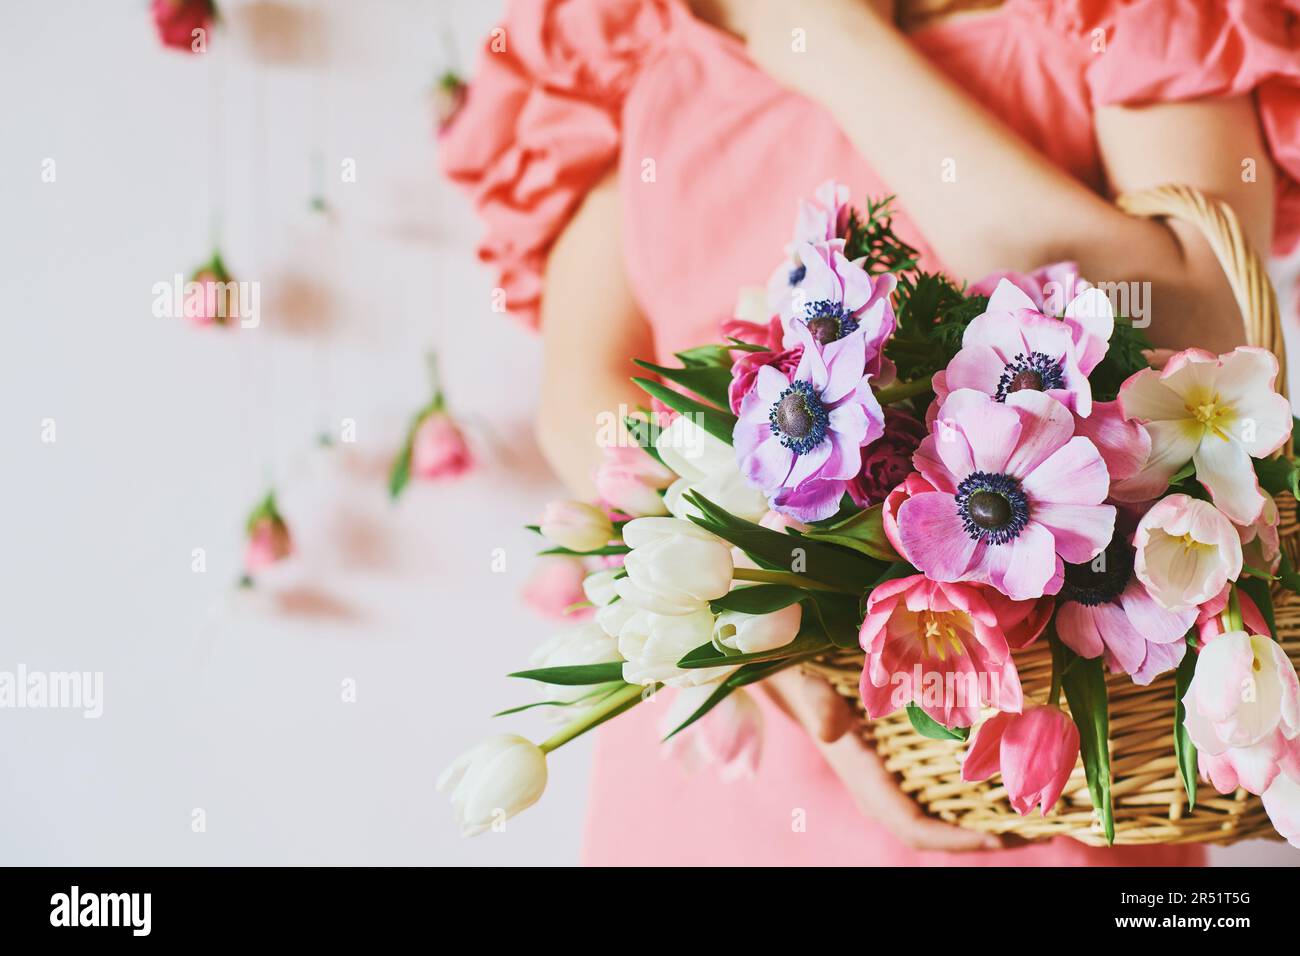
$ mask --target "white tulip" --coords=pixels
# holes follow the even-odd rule
[[[756,523],[768,513],[769,505],[766,495],[747,481],[733,460],[726,466],[700,479],[679,479],[668,488],[664,496],[664,503],[671,514],[680,519],[689,520],[691,516],[702,516],[702,512],[694,505],[685,500],[686,492],[697,492],[711,502],[734,516]]]
[[[801,626],[802,608],[797,603],[774,612],[758,615],[732,611],[724,611],[719,614],[714,625],[713,639],[716,644],[748,654],[772,650],[786,646],[794,640]]]
[[[569,500],[548,503],[539,524],[542,535],[559,546],[578,552],[594,551],[608,544],[615,534],[612,524],[605,512],[591,504]]]
[[[622,599],[612,602],[602,607],[596,612],[594,620],[609,636],[617,638],[623,627],[634,614],[643,613],[641,609],[627,601]]]
[[[436,786],[439,791],[450,791],[449,796],[463,836],[472,836],[485,832],[535,803],[543,793],[548,778],[544,752],[529,740],[515,735],[504,734],[488,738],[455,760],[440,776]]]
[[[655,446],[663,463],[683,478],[694,480],[702,479],[728,466],[736,467],[735,454],[731,446],[708,432],[687,415],[681,415],[658,435]]]
[[[710,642],[713,629],[713,615],[706,607],[688,614],[664,615],[642,611],[634,614],[625,621],[619,633],[619,650],[625,659],[623,678],[627,683],[640,684],[659,682],[675,687],[690,687],[715,681],[735,669],[726,667],[684,669],[677,666],[677,662],[690,651]]]
[[[623,528],[624,541],[632,549],[625,559],[626,577],[614,582],[621,599],[645,610],[661,614],[687,614],[703,607],[710,601],[727,593],[731,584],[733,568],[730,546],[691,522],[673,518],[650,517],[631,520]]]
[[[585,596],[592,605],[597,608],[602,608],[610,604],[618,596],[614,583],[615,576],[619,573],[617,569],[607,569],[589,574],[584,579],[582,585]]]
[[[556,634],[537,648],[530,657],[534,668],[588,665],[621,661],[616,638],[610,635],[597,622],[586,622]],[[542,683],[543,698],[550,701],[574,703],[590,693],[593,688],[583,685],[558,685]],[[570,720],[584,709],[579,705],[555,709],[549,716],[559,720]]]

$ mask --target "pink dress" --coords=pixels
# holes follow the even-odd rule
[[[730,315],[738,286],[763,284],[789,238],[796,201],[831,176],[849,185],[855,200],[890,192],[820,107],[779,86],[748,61],[742,44],[693,18],[683,0],[535,0],[511,3],[502,32],[490,40],[463,110],[442,137],[445,172],[469,191],[488,226],[479,256],[498,270],[510,312],[536,325],[544,256],[584,193],[617,161],[624,209],[624,257],[632,288],[655,336],[658,356],[717,339],[718,321]],[[1263,131],[1279,171],[1276,251],[1287,251],[1300,237],[1300,0],[1010,0],[994,14],[940,23],[910,38],[930,59],[1059,166],[1100,192],[1105,178],[1091,126],[1094,107],[1255,94]],[[725,784],[658,755],[660,706],[641,706],[599,730],[583,859],[592,864],[720,864],[1177,865],[1203,862],[1201,850],[1187,847],[1092,849],[1067,839],[1001,852],[958,855],[911,851],[862,816],[802,730],[764,703],[766,741],[757,777]],[[901,211],[899,231],[925,252],[928,248]],[[1105,52],[1094,52],[1095,31],[1105,31]]]

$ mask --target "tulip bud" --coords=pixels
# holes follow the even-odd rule
[[[675,477],[647,453],[639,448],[614,447],[606,449],[604,459],[595,471],[594,480],[598,494],[603,501],[618,511],[631,516],[666,515],[668,511],[663,499],[656,489],[667,486]]]
[[[411,441],[411,473],[414,477],[427,480],[458,477],[472,468],[473,459],[463,434],[453,419],[445,411],[434,411],[427,415],[416,428]]]
[[[619,650],[625,659],[623,678],[627,683],[644,684],[659,682],[675,687],[689,687],[714,682],[735,668],[721,667],[683,669],[676,663],[689,652],[711,640],[714,617],[707,608],[703,607],[687,614],[666,615],[637,611],[625,618],[619,630]]]
[[[488,738],[455,760],[438,779],[437,790],[447,791],[463,836],[473,836],[491,829],[535,803],[543,793],[547,780],[547,769],[544,751],[527,739],[514,735],[504,734]]]
[[[625,558],[626,577],[614,582],[622,599],[646,610],[659,614],[687,614],[704,607],[707,603],[727,593],[731,584],[733,565],[730,547],[715,536],[692,523],[673,518],[650,517],[631,520],[623,527],[624,541],[633,549]]]
[[[612,568],[587,574],[582,583],[582,589],[588,601],[596,608],[603,608],[612,603],[618,595],[615,585],[615,575],[620,573]]]
[[[1020,714],[1000,712],[986,720],[978,729],[962,766],[962,780],[983,781],[1000,770],[1011,806],[1024,817],[1037,805],[1044,816],[1058,801],[1078,758],[1080,746],[1079,732],[1074,721],[1055,706],[1039,705],[1030,707]]]
[[[797,635],[801,624],[802,608],[798,603],[776,611],[758,615],[732,611],[724,611],[719,614],[714,624],[713,639],[715,644],[748,654],[777,649],[791,643]]]
[[[593,622],[588,622],[555,635],[537,648],[531,656],[531,665],[536,668],[586,665],[621,661],[616,638],[608,635],[602,627]],[[573,703],[591,692],[591,687],[583,685],[560,685],[542,684],[544,699],[562,703]],[[564,720],[571,719],[578,708],[572,706],[559,709],[554,716]]]
[[[541,533],[555,544],[576,552],[594,551],[603,547],[614,537],[614,529],[608,516],[602,510],[592,505],[572,500],[552,502],[547,505],[540,523]]]

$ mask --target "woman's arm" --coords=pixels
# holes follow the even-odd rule
[[[602,457],[598,441],[612,419],[621,424],[620,405],[632,409],[648,400],[629,379],[638,372],[631,359],[654,356],[652,334],[633,299],[623,262],[621,213],[616,173],[611,171],[587,196],[551,249],[545,273],[542,303],[543,373],[541,399],[536,420],[539,445],[554,470],[574,495],[587,500],[595,496],[591,473]]]
[[[1157,344],[1227,349],[1243,340],[1231,291],[1206,242],[1191,228],[1130,217],[1052,164],[933,67],[889,21],[863,0],[812,0],[796,5],[764,1],[751,5],[743,28],[754,60],[779,79],[828,108],[861,154],[886,182],[949,270],[969,280],[1000,269],[1028,270],[1051,261],[1071,258],[1091,281],[1151,283],[1150,334]],[[1249,98],[1137,109],[1107,108],[1097,112],[1095,129],[1113,192],[1171,182],[1188,183],[1230,202],[1259,248],[1266,250],[1272,227],[1274,174]],[[805,30],[807,52],[792,51],[791,30]],[[1255,181],[1243,181],[1242,160],[1255,159]]]
[[[616,176],[611,173],[588,195],[551,250],[545,274],[542,307],[544,358],[542,394],[537,423],[538,442],[553,468],[577,497],[592,498],[591,472],[601,458],[597,438],[599,414],[645,403],[645,398],[629,380],[637,371],[630,358],[654,355],[651,331],[635,306],[622,260],[620,210]],[[766,683],[773,697],[786,712],[805,727],[859,806],[908,845],[926,849],[958,850],[995,848],[1003,844],[997,837],[964,830],[926,817],[915,802],[901,792],[871,747],[851,730],[856,720],[844,701],[827,683],[789,671]]]

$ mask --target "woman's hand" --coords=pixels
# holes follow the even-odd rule
[[[780,672],[762,684],[775,703],[808,732],[829,764],[839,777],[864,815],[885,827],[904,844],[914,849],[941,851],[997,850],[1008,845],[998,836],[961,828],[926,815],[918,804],[904,794],[873,748],[854,731],[858,719],[846,700],[825,681],[792,668]]]

